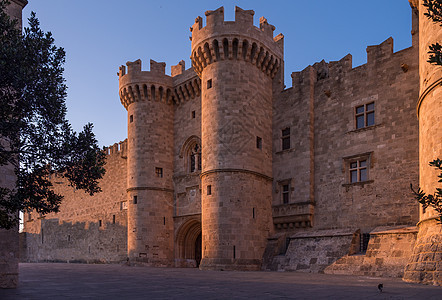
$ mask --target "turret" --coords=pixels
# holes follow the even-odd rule
[[[420,91],[417,103],[417,114],[419,121],[419,186],[427,193],[434,193],[437,187],[442,187],[437,178],[438,172],[433,168],[429,166],[429,162],[437,158],[442,158],[442,120],[441,116],[442,106],[442,67],[427,62],[429,46],[442,40],[442,27],[427,18],[424,14],[427,10],[422,0],[409,0],[416,18],[419,14],[419,61]],[[442,225],[437,222],[437,213],[430,207],[424,211],[421,206],[420,213],[419,232],[415,245],[414,252],[404,274],[404,280],[437,285],[442,285],[442,266],[441,262],[442,252]],[[414,24],[413,29],[418,26]]]
[[[273,36],[274,26],[268,24],[265,18],[260,19],[260,29],[253,25],[253,11],[236,7],[235,21],[224,21],[224,7],[213,11],[206,11],[206,26],[202,27],[202,18],[198,17],[192,27],[192,52],[191,57],[193,68],[201,79],[202,101],[202,195],[202,269],[232,269],[255,270],[260,269],[267,238],[273,230],[271,206],[272,198],[272,113],[273,90],[280,90],[282,85],[281,64],[283,57],[283,35]]]
[[[128,171],[127,178],[128,216],[128,257],[132,262],[158,266],[172,265],[173,260],[173,185],[172,181],[173,163],[173,132],[172,77],[165,75],[165,63],[158,63],[152,60],[150,62],[150,71],[142,71],[141,61],[137,60],[120,67],[118,74],[119,78],[119,92],[121,102],[128,112],[128,131],[127,154]]]

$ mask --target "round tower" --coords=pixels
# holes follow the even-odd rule
[[[173,185],[172,181],[173,165],[173,110],[171,90],[172,80],[170,76],[165,75],[165,63],[158,63],[152,60],[150,62],[150,71],[141,71],[141,60],[127,63],[127,74],[125,65],[120,67],[119,76],[119,93],[121,101],[128,113],[127,185],[128,232],[127,241],[129,260],[135,263],[141,263],[156,266],[166,266],[173,265]]]
[[[419,13],[419,60],[420,92],[417,107],[417,113],[419,121],[419,162],[420,166],[419,173],[420,178],[419,187],[427,193],[434,193],[437,187],[441,187],[437,177],[438,173],[433,167],[429,166],[429,162],[437,158],[442,158],[442,77],[442,66],[437,66],[428,62],[428,51],[431,44],[442,41],[442,27],[428,18],[423,14],[428,11],[421,0],[409,0],[415,14]],[[442,225],[436,222],[437,213],[429,207],[424,211],[420,209],[419,231],[413,254],[405,271],[403,280],[438,285],[442,285]]]
[[[273,38],[274,27],[261,17],[259,29],[253,25],[253,11],[235,7],[235,21],[224,21],[224,11],[222,7],[214,11],[206,11],[206,26],[203,27],[202,18],[198,17],[192,27],[192,66],[201,79],[202,93],[202,171],[201,176],[202,200],[202,269],[234,269],[253,270],[260,269],[263,255],[269,234],[273,231],[272,214],[272,91],[281,87],[281,63],[283,56],[282,35]]]

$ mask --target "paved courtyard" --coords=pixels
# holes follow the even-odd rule
[[[442,299],[442,287],[438,287],[406,283],[398,279],[384,279],[369,277],[283,272],[228,272],[202,271],[195,269],[131,267],[120,265],[53,264],[20,264],[20,287],[15,290],[0,290],[0,299],[158,299],[276,299],[280,298],[301,299]],[[384,284],[384,292],[380,293],[377,288],[379,282]]]

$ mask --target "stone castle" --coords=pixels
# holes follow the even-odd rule
[[[150,60],[150,71],[143,71],[140,59],[121,66],[118,71],[120,100],[128,114],[128,139],[107,148],[107,172],[101,183],[103,192],[93,197],[67,186],[61,178],[53,178],[56,191],[63,193],[65,198],[59,213],[43,216],[33,213],[25,214],[21,253],[22,261],[117,262],[157,266],[194,267],[219,270],[280,270],[380,276],[403,276],[410,281],[442,284],[441,248],[442,233],[434,218],[434,211],[421,212],[409,188],[410,182],[429,191],[435,188],[436,176],[427,163],[442,154],[441,113],[441,68],[426,63],[428,44],[442,40],[442,29],[422,15],[425,9],[417,0],[412,2],[412,47],[393,53],[393,38],[367,48],[367,63],[353,68],[351,55],[329,63],[322,61],[292,74],[292,87],[286,89],[283,80],[284,59],[283,34],[274,35],[275,28],[262,17],[258,28],[253,25],[253,11],[235,7],[235,21],[224,21],[224,8],[206,12],[205,22],[199,16],[191,28],[191,68],[186,69],[183,60],[171,68],[171,76],[165,74],[165,64]]]

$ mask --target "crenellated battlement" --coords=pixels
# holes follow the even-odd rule
[[[125,67],[124,65],[120,66],[118,74],[119,78],[119,88],[120,100],[126,110],[131,103],[141,101],[152,101],[163,102],[167,104],[173,104],[173,89],[172,78],[164,73],[166,65],[164,62],[157,62],[153,60],[150,60],[150,71],[142,71],[142,63],[140,59],[133,62],[127,62]]]
[[[106,155],[111,156],[119,155],[120,156],[123,158],[127,158],[127,139],[123,140],[125,141],[121,141],[118,143],[114,143],[113,145],[106,147],[103,148],[103,151]]]
[[[312,66],[308,66],[304,70],[292,73],[292,86],[294,87],[303,83],[308,76],[308,69],[311,68],[316,72],[316,81],[329,78],[336,80],[345,76],[350,72],[357,70],[371,68],[381,65],[387,60],[391,60],[396,53],[393,50],[393,38],[390,37],[378,45],[371,45],[366,48],[367,56],[367,63],[354,68],[352,65],[352,55],[348,54],[339,60],[327,62],[323,61],[316,63]],[[404,61],[400,61],[397,65],[397,70],[402,70],[402,72],[408,72],[408,64]],[[398,52],[404,51],[402,50]]]
[[[153,101],[162,102],[168,104],[177,104],[194,98],[200,95],[201,88],[200,85],[200,80],[192,69],[185,70],[185,65],[184,61],[180,61],[177,66],[171,66],[172,76],[165,75],[166,64],[163,62],[157,62],[150,59],[150,71],[142,71],[142,61],[139,59],[133,62],[127,62],[126,66],[121,65],[117,74],[119,77],[119,88],[120,100],[126,110],[131,103],[142,101]]]
[[[269,24],[264,17],[260,17],[260,28],[254,26],[253,22],[254,10],[244,10],[238,7],[235,8],[235,21],[224,21],[224,8],[221,7],[216,10],[206,12],[206,26],[203,26],[203,21],[201,17],[197,17],[194,24],[190,29],[192,33],[192,56],[191,54],[192,65],[196,73],[200,76],[202,71],[207,65],[223,60],[242,60],[247,61],[255,65],[269,76],[273,78],[276,74],[283,58],[283,35],[280,34],[273,38],[275,27]]]

